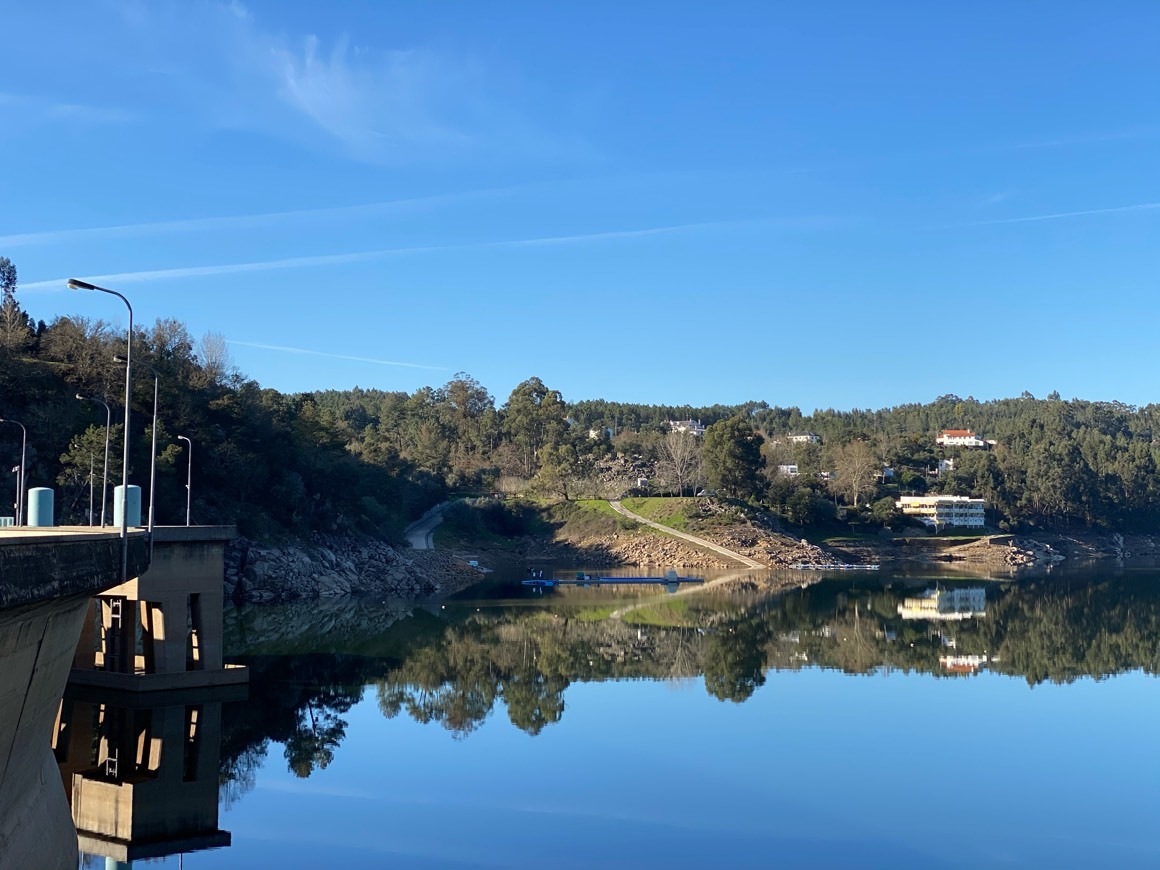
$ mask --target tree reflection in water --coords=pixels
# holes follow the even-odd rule
[[[831,668],[857,675],[888,669],[921,672],[944,678],[963,678],[983,668],[1036,683],[1102,677],[1135,669],[1155,674],[1160,667],[1160,575],[1140,572],[1109,578],[1052,577],[1025,584],[986,583],[986,616],[952,623],[901,619],[897,608],[902,599],[934,586],[934,581],[897,579],[890,589],[874,581],[828,580],[780,597],[688,597],[648,607],[648,626],[601,618],[564,597],[533,606],[423,610],[411,602],[346,601],[244,608],[227,615],[227,656],[251,666],[250,702],[225,711],[222,778],[228,784],[226,802],[238,799],[273,741],[282,744],[289,769],[303,778],[330,763],[347,732],[344,714],[362,699],[366,687],[373,685],[380,711],[390,719],[404,713],[418,723],[439,725],[457,739],[466,738],[488,719],[499,700],[514,726],[533,736],[563,717],[566,691],[571,683],[634,678],[703,679],[706,693],[723,701],[744,702],[763,686],[770,669]],[[984,581],[945,581],[952,585],[979,585]],[[982,663],[950,668],[949,661]]]

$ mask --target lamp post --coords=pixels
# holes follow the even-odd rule
[[[177,439],[186,441],[189,446],[188,448],[187,485],[187,499],[186,522],[187,527],[191,525],[191,515],[190,511],[191,499],[192,450],[192,442],[187,436],[179,435]]]
[[[27,433],[24,425],[16,421],[4,418],[0,418],[0,423],[5,422],[20,426],[22,430],[22,437],[21,460],[19,468],[18,487],[16,509],[16,525],[23,526],[22,516],[24,512],[25,486],[25,472],[26,466],[25,462],[26,452]]]
[[[152,551],[154,520],[154,501],[157,443],[158,403],[159,375],[154,366],[147,366],[154,377],[154,385],[152,431],[152,442],[150,468],[150,489],[148,511],[148,531],[151,553]],[[114,362],[129,364],[128,360],[119,356],[114,356]]]
[[[128,321],[126,359],[124,428],[123,437],[122,500],[121,534],[122,544],[122,580],[128,582],[128,535],[127,537],[129,452],[130,440],[130,411],[132,376],[132,364],[133,310],[127,298],[118,292],[76,279],[68,279],[67,286],[71,289],[80,289],[98,291],[120,298],[128,310]]]
[[[100,525],[103,529],[106,524],[106,512],[108,459],[111,418],[111,411],[109,406],[105,401],[92,397],[86,397],[79,393],[75,395],[78,400],[95,402],[103,406],[106,411],[106,421],[103,476],[102,485],[101,517]]]
[[[88,524],[91,528],[93,524],[94,484],[94,454],[90,448],[90,473],[89,477],[90,489],[90,494],[88,514]]]

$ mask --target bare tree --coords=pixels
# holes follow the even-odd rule
[[[198,354],[207,377],[213,383],[224,384],[238,372],[229,351],[227,339],[220,333],[210,331],[205,333],[200,340],[198,346]]]
[[[878,460],[870,445],[864,441],[851,441],[838,448],[834,455],[835,465],[835,478],[831,483],[831,489],[838,494],[844,496],[854,507],[858,506],[860,497],[873,491],[875,483],[875,476],[880,469]]]
[[[687,431],[671,431],[663,442],[658,466],[661,476],[669,481],[675,488],[678,495],[683,495],[686,486],[692,487],[694,495],[700,478],[702,466],[701,455],[701,445],[697,436]]]

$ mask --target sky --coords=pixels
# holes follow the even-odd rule
[[[1152,2],[807,3],[506,3],[265,0],[82,0],[45,4],[0,0],[0,252],[19,268],[18,300],[36,320],[78,314],[125,325],[125,308],[113,297],[64,289],[74,276],[124,292],[139,324],[176,317],[195,335],[222,333],[241,372],[282,392],[356,387],[412,391],[469,372],[502,402],[518,382],[535,375],[567,398],[696,405],[754,400],[808,409],[888,406],[952,393],[984,399],[1031,393],[1145,404],[1160,401],[1154,346],[1160,243],[1160,5]]]

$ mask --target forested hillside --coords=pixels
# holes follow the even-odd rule
[[[159,386],[157,522],[183,522],[188,452],[178,434],[193,442],[193,515],[195,522],[237,522],[246,533],[267,537],[316,529],[357,531],[396,539],[407,521],[449,494],[491,492],[566,498],[610,498],[630,490],[691,495],[704,486],[725,496],[764,504],[799,526],[833,521],[840,509],[862,523],[897,524],[892,500],[901,493],[939,492],[986,497],[989,524],[1001,528],[1152,530],[1160,520],[1160,487],[1156,484],[1158,408],[1033,396],[984,402],[952,396],[875,411],[802,411],[755,402],[735,406],[677,407],[585,400],[571,403],[535,376],[518,385],[501,406],[478,381],[461,372],[446,384],[410,393],[363,389],[285,395],[262,387],[233,370],[224,337],[209,335],[196,342],[180,322],[163,320],[135,330],[131,478],[147,493],[155,371]],[[111,408],[110,489],[120,478],[122,408],[124,332],[107,323],[73,316],[35,323],[17,301],[15,267],[0,257],[0,417],[21,422],[28,430],[28,485],[56,487],[59,522],[86,522],[91,480],[95,478],[98,504],[105,440],[105,400]],[[17,426],[0,423],[0,463],[5,503],[14,492],[21,433]],[[934,438],[942,428],[968,428],[994,443],[988,449],[939,448]],[[691,419],[709,426],[703,437],[670,430],[669,421]],[[809,432],[819,435],[819,443],[792,443],[786,435]],[[778,466],[793,465],[797,474],[778,473]]]

